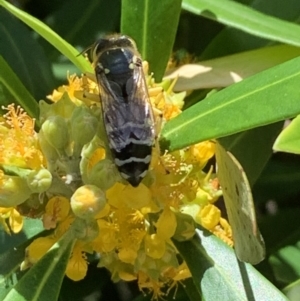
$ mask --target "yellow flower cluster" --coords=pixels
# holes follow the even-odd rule
[[[202,225],[232,245],[231,229],[214,203],[222,193],[215,175],[210,170],[207,174],[202,170],[214,153],[214,142],[203,142],[175,152],[160,155],[158,150],[154,149],[150,169],[144,180],[136,189],[122,181],[111,159],[104,132],[99,105],[96,101],[99,97],[96,83],[85,77],[70,76],[68,85],[55,90],[49,98],[54,104],[40,103],[42,128],[38,134],[34,132],[34,122],[18,108],[8,107],[9,112],[0,126],[1,141],[0,156],[2,171],[0,175],[0,207],[0,222],[8,229],[7,220],[11,231],[19,232],[23,223],[20,214],[32,217],[42,216],[44,229],[55,229],[51,236],[38,238],[27,248],[26,257],[22,265],[23,270],[36,263],[62,236],[67,231],[74,230],[76,241],[66,271],[67,276],[76,281],[85,277],[87,270],[87,253],[97,252],[101,253],[99,267],[105,267],[110,271],[114,282],[122,279],[128,281],[137,280],[141,290],[152,292],[155,298],[160,297],[165,287],[173,288],[179,282],[191,276],[187,264],[178,261],[178,253],[172,241],[174,239],[181,241],[192,238],[195,232],[196,224]],[[185,93],[172,93],[173,83],[165,82],[156,85],[152,78],[148,76],[149,95],[153,107],[162,113],[164,122],[180,114]],[[39,204],[33,201],[38,194]]]

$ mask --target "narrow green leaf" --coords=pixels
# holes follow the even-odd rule
[[[267,248],[268,253],[276,256],[276,252],[281,249],[285,246],[299,244],[300,238],[300,208],[295,206],[293,207],[284,207],[280,205],[282,204],[286,205],[287,197],[281,202],[277,202],[279,209],[275,214],[270,214],[261,218],[260,227],[261,230],[264,235],[265,241]],[[276,187],[274,186],[271,189],[275,192],[271,198],[276,199]],[[274,274],[272,271],[272,275],[269,279],[275,280],[274,278]],[[270,213],[274,207],[273,213],[276,205],[272,208],[268,207]],[[268,269],[272,268],[268,263]],[[270,270],[266,272],[270,275]],[[298,279],[296,276],[293,280]],[[285,277],[282,274],[281,277]],[[260,269],[262,266],[260,264]],[[267,263],[266,261],[263,263]]]
[[[300,56],[300,48],[287,45],[276,45],[278,46],[267,47],[235,54],[206,61],[202,61],[196,64],[188,64],[171,71],[172,72],[165,77],[168,78],[174,79],[178,77],[174,90],[179,91],[212,88],[226,87],[230,85],[262,71],[294,58]]]
[[[283,291],[289,299],[291,301],[297,301],[299,300],[300,290],[300,279],[292,283],[283,289]]]
[[[290,124],[282,131],[276,140],[273,147],[275,151],[280,151],[289,152],[291,153],[300,154],[300,116],[297,116],[296,118],[292,120]]]
[[[169,59],[171,55],[177,29],[181,8],[181,0],[170,0],[158,1],[146,0],[142,1],[130,0],[122,0],[121,32],[130,36],[136,41],[139,50],[143,59],[149,62],[150,69],[154,74],[156,81],[160,81],[165,71]]]
[[[3,0],[0,0],[0,6],[2,6],[38,33],[71,61],[83,72],[92,72],[92,68],[90,63],[82,56],[78,56],[79,52],[63,39],[42,22],[23,11]]]
[[[230,54],[258,48],[262,48],[273,43],[272,41],[252,35],[244,31],[231,27],[226,27],[210,40],[209,44],[201,54],[201,60],[205,60]],[[272,0],[265,0],[263,1],[252,1],[248,6],[255,10],[267,15],[270,15],[279,19],[296,23],[299,18],[300,2],[297,0],[291,0],[285,1],[283,6],[279,2],[275,2]]]
[[[198,288],[200,294],[202,294],[205,301],[244,300],[242,301],[266,300],[287,301],[287,298],[255,269],[249,264],[239,262],[236,258],[233,249],[216,237],[205,230],[198,230],[196,235],[191,241],[181,242],[174,242],[178,250],[185,260],[192,274],[194,283]]]
[[[50,231],[46,231],[43,229],[38,230],[39,227],[36,227],[36,222],[31,222],[25,221],[26,226],[33,226],[33,229],[28,229],[28,233],[24,237],[24,233],[17,234],[12,236],[11,240],[14,240],[14,242],[8,241],[8,247],[7,245],[7,241],[3,241],[3,244],[5,244],[5,252],[2,253],[2,246],[0,246],[1,251],[0,258],[0,300],[3,300],[5,296],[13,286],[17,283],[24,273],[24,272],[20,270],[20,266],[25,256],[25,251],[26,249],[32,241],[39,237],[49,235]],[[15,236],[15,239],[12,237]]]
[[[56,301],[58,297],[62,281],[65,274],[65,270],[71,253],[74,242],[73,234],[72,231],[68,231],[58,242],[54,244],[50,250],[29,270],[7,295],[3,301],[22,301],[26,300],[35,301],[41,301],[45,300],[50,301]]]
[[[300,58],[296,58],[255,75],[210,96],[196,105],[191,107],[175,118],[166,123],[162,131],[162,148],[173,150],[182,148],[200,141],[227,136],[232,134],[250,129],[256,127],[276,122],[291,117],[295,116],[300,113],[299,98],[299,91],[298,87],[300,79],[300,72],[298,67],[300,63]]]
[[[189,301],[198,301],[203,300],[202,297],[201,293],[198,289],[198,285],[195,285],[195,283],[193,280],[193,278],[189,278],[185,280],[183,284],[184,284],[184,286],[186,293],[189,297]]]
[[[99,35],[114,32],[116,32],[120,21],[120,10],[121,2],[120,0],[100,1],[95,1],[91,0],[87,1],[77,0],[65,1],[60,8],[47,17],[47,21],[51,24],[51,28],[66,40],[73,45],[80,45],[84,47],[91,45],[94,41],[95,37],[99,37]]]
[[[2,253],[14,248],[16,248],[23,243],[24,243],[33,237],[44,231],[44,228],[41,220],[40,219],[36,219],[28,218],[29,219],[24,219],[24,222],[22,230],[20,233],[14,234],[15,233],[10,234],[4,233],[1,238],[0,247],[0,256],[1,256]],[[4,265],[4,262],[2,262],[0,257],[0,271],[1,271],[1,267],[5,266]]]
[[[286,206],[287,200],[291,200],[295,198],[299,192],[300,174],[300,156],[295,157],[295,156],[280,154],[279,153],[273,156],[263,171],[257,182],[255,184],[254,189],[257,200],[265,201],[266,200],[275,200],[275,202],[279,204],[279,207]],[[280,210],[276,216],[277,218]]]
[[[21,22],[7,11],[1,7],[0,12],[0,53],[8,64],[14,71],[20,79],[24,85],[34,97],[38,99],[42,98],[52,90],[54,86],[54,80],[50,63],[48,58],[34,36],[31,29]]]
[[[229,0],[183,0],[183,8],[193,13],[198,14],[224,24],[241,30],[257,36],[284,43],[297,46],[300,46],[300,26],[259,12],[237,2]]]
[[[32,118],[36,118],[38,121],[38,105],[36,101],[24,86],[17,76],[3,58],[4,57],[0,56],[0,82],[7,88],[10,93],[14,98],[15,102],[19,104]]]
[[[295,243],[282,246],[282,247],[270,256],[269,261],[273,271],[275,279],[280,283],[284,284],[288,284],[292,282],[297,281],[300,277],[300,242],[299,240]]]

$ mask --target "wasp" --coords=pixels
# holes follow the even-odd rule
[[[128,181],[133,187],[137,187],[148,172],[152,154],[152,149],[155,142],[155,133],[154,118],[149,97],[142,64],[142,60],[135,43],[132,39],[125,35],[113,34],[115,35],[109,35],[97,41],[92,48],[92,54],[93,64],[99,88],[105,130],[108,138],[108,143],[116,166],[122,178]]]

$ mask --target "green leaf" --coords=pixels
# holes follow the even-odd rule
[[[136,41],[139,50],[143,59],[149,61],[150,70],[154,75],[156,81],[160,81],[165,71],[169,59],[171,55],[177,29],[181,8],[181,0],[170,0],[158,1],[146,0],[142,1],[130,0],[122,0],[121,32],[130,36]]]
[[[3,301],[20,301],[29,300],[33,301],[36,300],[41,301],[45,300],[50,301],[56,301],[58,297],[62,281],[65,274],[65,270],[71,253],[74,242],[73,234],[72,231],[68,231],[64,235],[58,242],[54,244],[50,250],[34,265],[10,291],[4,299]]]
[[[198,230],[195,237],[191,241],[181,242],[173,241],[186,262],[191,272],[194,282],[203,298],[207,301],[241,300],[245,301],[254,300],[277,300],[275,301],[287,300],[287,298],[255,269],[249,264],[239,262],[236,258],[233,249],[216,237],[205,230]]]
[[[273,147],[275,151],[280,151],[298,154],[300,154],[300,115],[291,121],[291,122],[280,134],[276,140]]]
[[[257,200],[263,201],[268,200],[275,200],[280,206],[286,206],[288,200],[296,198],[296,200],[299,193],[300,173],[300,156],[292,155],[281,153],[276,153],[271,159],[265,168],[257,182],[255,184],[254,188]]]
[[[78,56],[79,52],[63,39],[42,22],[23,11],[3,0],[0,0],[0,6],[2,6],[38,33],[71,61],[83,72],[92,72],[92,68],[90,63],[82,56]]]
[[[214,59],[206,61],[202,61],[196,64],[190,64],[184,65],[172,71],[166,78],[174,79],[178,77],[174,90],[179,91],[212,88],[226,87],[243,79],[262,71],[294,58],[300,56],[300,49],[296,47],[285,45],[279,45],[277,46],[267,47]]]
[[[47,24],[51,24],[51,28],[66,40],[73,45],[79,45],[86,47],[94,43],[94,38],[109,32],[117,32],[120,20],[120,12],[121,0],[115,0],[108,1],[102,0],[98,1],[88,0],[89,1],[76,0],[72,1],[65,1],[61,7],[53,13],[47,17],[46,22]]]
[[[13,16],[9,12],[2,8],[0,10],[0,21],[1,19],[0,28],[0,53],[8,64],[14,71],[20,79],[24,85],[36,99],[44,97],[54,86],[54,79],[52,73],[51,66],[48,59],[40,45],[33,36],[32,32],[28,27]]]
[[[299,241],[293,245],[286,245],[282,247],[275,253],[270,256],[269,262],[273,269],[274,276],[279,283],[287,284],[294,281],[298,280],[300,277],[300,241]]]
[[[297,301],[299,300],[300,290],[300,279],[292,283],[283,289],[283,291],[289,299],[291,301]]]
[[[295,207],[285,208],[279,203],[279,208],[275,214],[270,209],[271,213],[260,220],[260,228],[264,236],[268,254],[272,254],[276,252],[285,246],[290,245],[294,245],[300,241],[300,207]],[[274,275],[273,272],[270,279],[274,280]],[[286,203],[287,198],[285,198],[283,203]],[[276,209],[276,203],[275,205],[275,211]]]
[[[193,280],[194,280],[193,278],[189,278],[185,280],[183,284],[184,284],[184,286],[186,293],[189,297],[189,301],[196,301],[203,300],[201,294],[201,293],[198,289],[198,287]],[[185,300],[187,300],[186,298]]]
[[[38,105],[36,101],[24,86],[17,76],[3,58],[4,57],[0,56],[0,82],[7,88],[10,93],[14,98],[15,102],[19,104],[32,118],[38,118]]]
[[[11,249],[16,248],[21,244],[24,243],[33,237],[44,231],[43,225],[41,220],[39,219],[35,219],[27,218],[23,220],[24,222],[23,227],[21,232],[16,234],[13,233],[9,235],[5,231],[3,236],[2,234],[1,236],[0,251],[0,255],[1,257],[1,253],[5,252]],[[0,271],[4,263],[0,263]]]
[[[25,251],[32,241],[39,237],[49,235],[50,231],[46,231],[37,224],[41,224],[41,221],[33,220],[24,220],[24,228],[22,232],[18,234],[12,234],[11,239],[2,240],[0,248],[1,252],[0,257],[0,300],[3,300],[5,296],[13,286],[17,283],[24,273],[24,272],[20,270],[20,266],[25,256]]]
[[[228,0],[183,0],[183,8],[191,12],[208,18],[249,33],[260,37],[292,45],[300,46],[300,26],[259,12],[237,2]]]
[[[272,41],[255,36],[248,33],[235,28],[230,27],[226,27],[218,33],[213,39],[212,38],[209,44],[201,54],[201,60],[206,60],[212,58],[217,57],[248,50],[261,47],[264,47],[273,43]],[[296,23],[299,17],[300,3],[298,0],[291,0],[285,1],[284,5],[281,5],[273,0],[265,0],[263,1],[251,1],[250,7],[255,10],[259,11],[267,15],[270,15],[279,19]]]
[[[162,131],[162,150],[167,148],[170,150],[180,149],[189,145],[205,140],[227,136],[236,133],[260,126],[276,122],[291,117],[295,116],[300,113],[298,84],[300,80],[300,72],[298,67],[300,63],[300,58],[297,58],[257,74],[208,97],[204,100],[192,107],[191,107],[175,118],[166,123]]]

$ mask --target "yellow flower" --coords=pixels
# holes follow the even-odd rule
[[[24,270],[29,267],[30,267],[38,261],[55,243],[57,240],[53,237],[49,236],[47,237],[41,237],[34,240],[26,249],[25,260],[23,261],[21,265],[21,269]]]
[[[43,224],[45,229],[57,228],[56,227],[57,223],[65,219],[67,216],[69,212],[70,208],[70,204],[68,199],[64,197],[60,196],[56,196],[56,197],[51,198],[48,202],[45,209],[45,213],[43,216]]]
[[[55,102],[59,101],[62,97],[64,93],[67,93],[69,97],[74,103],[79,104],[80,104],[81,101],[77,98],[78,94],[76,94],[80,91],[84,91],[82,90],[87,88],[90,93],[96,93],[98,92],[98,88],[96,83],[91,81],[86,78],[83,79],[78,77],[74,74],[75,75],[69,75],[69,73],[67,77],[68,81],[68,85],[63,85],[53,91],[52,95],[48,95],[47,98],[52,101]]]
[[[23,225],[23,218],[17,210],[13,208],[1,208],[0,206],[0,223],[3,227],[5,231],[9,234],[11,234],[11,232],[15,233],[19,233],[22,229]],[[8,220],[8,225],[7,225],[6,221]]]
[[[15,108],[14,104],[3,109],[9,111],[3,116],[4,120],[0,123],[0,137],[1,141],[0,148],[0,163],[1,167],[0,176],[0,206],[6,207],[10,207],[22,204],[34,193],[42,193],[50,187],[52,178],[50,172],[45,167],[45,161],[39,146],[39,142],[37,134],[34,130],[34,120],[29,117],[20,107]]]
[[[183,262],[179,267],[175,268],[174,267],[168,268],[164,272],[164,277],[170,281],[170,283],[169,287],[167,291],[167,296],[171,290],[171,289],[175,287],[175,291],[174,296],[176,295],[177,288],[179,283],[184,280],[192,276],[185,262]]]
[[[158,220],[156,224],[155,225],[157,229],[157,233],[158,237],[165,240],[169,239],[174,235],[177,225],[177,223],[176,218],[174,213],[169,207],[165,207],[161,214],[160,215]]]
[[[117,208],[123,208],[126,204],[126,206],[134,208],[139,209],[146,206],[149,206],[151,202],[151,193],[148,187],[142,184],[135,188],[130,185],[125,185],[117,182],[114,186],[107,191],[107,197],[109,204]]]
[[[36,263],[61,236],[68,231],[77,239],[67,266],[66,275],[75,281],[83,279],[87,272],[88,265],[86,253],[100,252],[100,260],[98,266],[107,268],[111,273],[113,281],[123,280],[130,281],[136,279],[141,290],[151,291],[154,298],[159,298],[183,280],[191,276],[188,268],[171,240],[185,241],[193,237],[197,223],[205,227],[232,246],[231,228],[214,203],[222,193],[211,167],[207,174],[203,169],[214,154],[215,144],[209,140],[171,153],[167,152],[162,155],[154,148],[149,172],[141,184],[135,188],[121,179],[113,162],[104,131],[102,116],[99,106],[99,95],[98,84],[86,77],[75,76],[68,76],[69,84],[58,88],[50,97],[54,104],[40,103],[42,127],[38,134],[34,132],[34,123],[20,108],[8,107],[9,112],[0,126],[0,135],[3,142],[0,148],[0,163],[4,169],[0,171],[0,205],[8,208],[0,208],[0,222],[5,226],[8,220],[11,231],[16,232],[21,230],[22,218],[13,206],[35,208],[39,214],[43,216],[44,229],[54,229],[52,236],[37,239],[28,247],[22,269]],[[173,93],[174,82],[165,81],[157,85],[150,75],[146,79],[149,86],[149,96],[155,112],[162,117],[161,124],[180,114],[184,103],[185,93]]]
[[[211,230],[216,227],[219,223],[221,215],[221,213],[219,209],[215,206],[211,204],[209,204],[202,208],[198,214],[198,222],[204,227],[209,230]]]
[[[204,167],[209,159],[213,157],[215,152],[215,143],[210,141],[205,141],[200,143],[190,146],[185,153],[187,163],[188,162],[189,162],[193,164],[197,164],[201,167]]]
[[[98,236],[93,240],[93,248],[96,252],[103,253],[107,253],[113,251],[118,245],[118,226],[115,224],[111,222],[101,219],[100,219],[96,222],[98,222],[99,232]]]
[[[72,254],[68,263],[66,270],[66,275],[71,279],[74,281],[78,281],[82,279],[86,276],[88,265],[87,259],[85,254],[83,251],[83,247],[82,242],[78,241],[73,248]]]
[[[165,285],[162,281],[158,281],[153,279],[143,272],[139,272],[138,279],[138,285],[140,290],[147,293],[147,292],[151,292],[152,294],[152,299],[154,300],[158,300],[163,298],[164,295],[165,297],[165,293],[163,293],[163,289]]]
[[[14,108],[16,107],[12,104],[5,108],[8,112],[3,116],[5,120],[0,123],[0,137],[1,141],[0,148],[0,165],[10,165],[22,168],[39,169],[44,165],[44,159],[42,153],[39,148],[39,145],[37,135],[34,130],[34,120],[29,117],[20,107]]]

